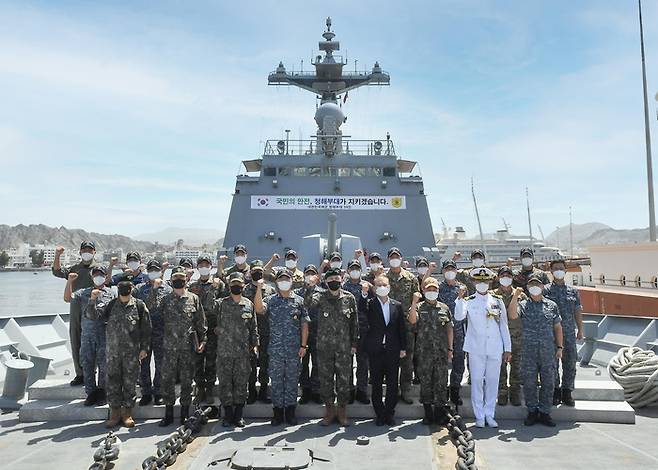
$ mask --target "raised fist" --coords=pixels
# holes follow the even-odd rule
[[[228,257],[225,255],[220,255],[219,260],[220,264],[224,265],[223,264],[228,260]]]
[[[458,297],[463,299],[466,294],[467,290],[465,286],[464,285],[460,285],[458,295]]]
[[[262,289],[264,285],[265,284],[263,279],[261,277],[256,283],[256,285],[258,289]]]
[[[361,284],[362,292],[363,294],[367,294],[369,291],[371,287],[371,285],[370,283],[366,281],[362,281]]]
[[[170,264],[168,261],[165,261],[162,265],[162,271],[166,271],[169,268]]]
[[[67,279],[69,280],[67,281],[73,282],[78,278],[78,274],[76,273],[69,273]]]
[[[154,289],[158,289],[161,287],[163,280],[160,278],[153,280],[153,287]]]
[[[280,255],[277,253],[273,253],[271,257],[272,260],[274,261],[278,261],[280,259]]]
[[[460,251],[456,251],[453,255],[452,260],[455,261],[459,260],[461,257],[461,253]]]
[[[413,295],[413,301],[417,302],[421,300],[422,298],[422,294],[421,296],[420,292],[414,292]]]
[[[360,258],[363,254],[363,250],[361,249],[357,249],[354,251],[354,255],[355,259],[356,259]]]
[[[318,285],[320,279],[318,275],[312,275],[309,280],[308,285],[308,286],[312,288]]]
[[[93,289],[91,292],[91,300],[97,300],[95,299],[99,296],[101,291],[98,289]]]
[[[55,254],[59,256],[60,255],[65,251],[65,248],[62,246],[57,246],[55,250]]]

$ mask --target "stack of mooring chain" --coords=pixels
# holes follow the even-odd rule
[[[468,431],[465,424],[462,419],[458,414],[452,415],[450,411],[447,411],[448,420],[447,429],[456,446],[458,457],[455,467],[458,470],[478,470],[475,461],[475,442],[472,433]]]
[[[202,428],[208,421],[208,417],[213,409],[209,407],[205,409],[197,408],[191,416],[169,436],[165,440],[163,445],[159,446],[156,454],[145,459],[142,464],[142,470],[163,470],[167,467],[173,465],[176,461],[178,455],[186,450],[188,444],[194,439],[194,435],[200,432]]]
[[[120,451],[121,440],[110,431],[94,454],[94,463],[89,468],[89,470],[105,470],[110,462],[117,459]]]
[[[622,347],[618,352],[616,356],[611,359],[608,365],[608,374],[624,388],[625,399],[634,409],[658,403],[658,356],[652,351],[643,350],[637,347]]]

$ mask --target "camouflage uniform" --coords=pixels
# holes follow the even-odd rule
[[[546,285],[550,283],[550,281],[547,273],[540,269],[533,266],[531,270],[525,270],[521,269],[516,272],[513,278],[513,287],[519,287],[523,288],[525,293],[529,296],[527,288],[528,279],[533,275],[540,277],[542,284]]]
[[[299,382],[302,390],[309,390],[313,393],[320,393],[319,366],[317,347],[317,330],[318,326],[317,309],[312,306],[312,297],[314,293],[323,291],[318,287],[311,289],[307,287],[303,287],[294,291],[295,294],[303,298],[309,319],[309,327],[308,348],[306,354],[302,360]]]
[[[420,403],[441,406],[445,404],[447,393],[448,363],[448,326],[451,321],[451,313],[449,307],[441,302],[432,303],[425,301],[417,305],[417,327],[416,350],[418,358],[418,371],[420,382]]]
[[[367,393],[368,387],[368,374],[369,370],[368,361],[368,355],[365,349],[365,330],[367,327],[367,321],[359,317],[359,340],[356,355],[356,389]],[[343,283],[342,288],[352,294],[357,300],[362,296],[362,290],[360,281],[356,282],[349,280]],[[350,382],[353,389],[354,387],[354,382]]]
[[[513,319],[508,319],[508,327],[510,334],[512,349],[509,376],[509,387],[513,393],[520,395],[520,390],[523,383],[521,372],[522,342],[523,325],[521,318]],[[508,389],[508,363],[502,362],[499,380],[499,394],[507,393]],[[506,309],[509,313],[509,307],[514,291],[510,287],[507,291],[499,287],[493,292],[502,298]],[[519,303],[527,298],[526,294],[521,294],[517,301]]]
[[[139,375],[139,351],[148,351],[150,343],[151,327],[149,311],[145,304],[141,300],[131,297],[127,303],[123,303],[117,298],[105,305],[99,304],[93,312],[88,308],[87,312],[97,318],[106,320],[106,346],[107,368],[106,393],[109,406],[114,409],[123,407],[128,408],[134,407],[136,396],[136,385]]]
[[[573,391],[575,386],[576,367],[577,359],[576,330],[576,312],[582,308],[578,291],[574,287],[563,284],[558,284],[552,283],[544,288],[544,296],[553,301],[558,305],[563,333],[563,344],[564,348],[561,362],[562,366],[562,388]],[[559,361],[556,359],[556,376],[555,387],[559,388],[560,383],[559,366]]]
[[[298,381],[300,370],[299,350],[301,345],[301,333],[302,325],[310,321],[304,306],[304,301],[300,296],[293,294],[287,298],[275,293],[264,300],[265,308],[265,317],[269,323],[269,328],[271,335],[269,340],[270,346],[269,374],[272,380],[272,403],[275,408],[284,408],[295,405],[297,401]]]
[[[319,359],[319,370],[320,392],[324,403],[333,404],[335,395],[339,408],[348,404],[350,394],[351,370],[351,348],[356,348],[358,340],[358,313],[355,299],[353,295],[341,289],[337,297],[328,291],[314,293],[310,302],[310,308],[316,310],[317,320],[317,348]]]
[[[80,359],[83,371],[85,391],[88,395],[97,389],[104,389],[106,381],[106,325],[104,319],[98,319],[94,312],[94,308],[102,308],[117,296],[111,288],[102,286],[98,297],[93,302],[90,297],[92,290],[97,287],[90,287],[74,291],[71,301],[72,308],[80,309],[82,316],[81,322],[82,330],[81,338]],[[98,378],[96,381],[96,368],[98,368]]]
[[[399,273],[395,273],[389,270],[386,275],[389,280],[390,286],[389,297],[400,302],[402,306],[403,311],[408,322],[409,309],[412,301],[413,293],[420,291],[416,276],[402,268]],[[400,370],[400,385],[401,393],[405,394],[410,391],[413,378],[413,361],[415,345],[416,329],[413,325],[407,323],[407,353],[405,358],[401,359]]]
[[[169,283],[163,282],[157,291],[153,289],[153,285],[150,280],[148,283],[140,284],[133,291],[132,295],[138,299],[144,301],[149,310],[152,325],[150,347],[148,351],[148,356],[141,362],[139,383],[142,396],[147,395],[160,395],[162,382],[162,370],[164,363],[163,351],[164,325],[162,313],[162,299],[173,291]],[[151,358],[153,357],[155,364],[155,373],[152,381],[151,372]]]
[[[463,350],[466,326],[466,320],[458,321],[454,319],[455,302],[458,297],[460,286],[460,282],[453,285],[448,284],[444,279],[439,285],[439,290],[438,300],[448,306],[450,311],[450,315],[453,319],[452,323],[453,329],[453,353],[452,366],[450,376],[450,387],[460,387],[463,377],[465,369],[465,354]]]
[[[470,276],[470,272],[472,268],[462,269],[458,270],[455,280],[460,284],[466,285],[467,292],[467,296],[473,295],[476,291],[475,286],[475,282]]]
[[[216,316],[209,314],[212,310],[215,300],[226,295],[224,282],[220,280],[216,288],[211,277],[204,281],[199,279],[190,283],[187,289],[198,296],[204,309],[204,313],[207,312],[206,318],[207,326],[207,340],[203,353],[195,353],[195,368],[194,381],[197,387],[205,389],[207,394],[211,394],[217,377],[217,337],[214,331],[216,324]]]
[[[71,347],[71,352],[76,376],[82,376],[83,372],[80,359],[81,335],[81,321],[82,317],[81,304],[74,305],[70,303],[69,308],[69,331]],[[66,279],[70,273],[74,273],[78,274],[78,278],[72,283],[71,290],[72,292],[89,287],[94,287],[94,285],[91,273],[94,267],[101,266],[93,258],[90,263],[86,264],[82,261],[70,266],[62,267],[58,270],[52,268],[52,272],[55,277]]]
[[[257,379],[261,386],[268,386],[270,378],[268,374],[269,360],[270,326],[270,321],[268,317],[268,312],[256,316],[257,325],[259,340],[258,352],[250,351],[250,360],[251,370],[249,378],[249,386],[255,387]],[[253,282],[249,282],[243,289],[242,296],[248,299],[253,303],[255,296],[256,286]],[[262,298],[264,299],[276,293],[275,289],[269,284],[263,284],[262,291]]]
[[[164,364],[162,373],[163,391],[163,397],[165,405],[175,405],[175,385],[177,373],[180,379],[180,406],[189,406],[192,401],[192,384],[194,372],[195,351],[194,336],[195,332],[199,344],[206,342],[207,325],[203,307],[197,294],[187,291],[180,296],[173,292],[165,296],[161,305],[164,324],[164,340],[163,344],[164,358]]]
[[[537,411],[548,414],[551,408],[554,388],[555,374],[555,354],[554,325],[561,322],[557,303],[543,297],[540,301],[526,300],[519,303],[519,316],[522,321],[523,330],[522,337],[522,353],[521,364],[525,402],[529,412]],[[538,398],[538,374],[541,384]]]
[[[238,304],[229,296],[215,301],[212,314],[216,317],[218,331],[217,335],[218,343],[218,371],[221,405],[226,406],[243,405],[247,399],[247,389],[250,370],[250,353],[259,343],[256,319],[253,303],[243,296]]]
[[[235,264],[231,266],[225,270],[219,271],[219,269],[215,275],[215,277],[222,279],[225,283],[231,273],[237,272],[242,273],[245,279],[248,280],[249,278],[250,267],[248,263],[245,262],[245,268],[240,268]]]

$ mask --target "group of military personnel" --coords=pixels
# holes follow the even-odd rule
[[[416,274],[409,270],[400,250],[392,247],[384,257],[374,251],[365,259],[360,249],[344,268],[341,253],[334,252],[318,267],[310,264],[299,270],[296,251],[288,250],[284,256],[285,267],[275,267],[280,258],[276,253],[268,261],[249,260],[246,246],[234,246],[234,264],[225,269],[226,256],[221,256],[215,273],[211,257],[201,255],[196,261],[196,278],[193,260],[182,258],[166,281],[163,277],[169,266],[150,259],[144,267],[139,252],[127,253],[125,272],[112,276],[116,258],[107,269],[95,260],[95,244],[87,241],[80,245],[81,262],[65,268],[58,262],[64,248],[57,248],[52,274],[67,279],[63,300],[70,302],[70,336],[76,376],[70,385],[85,385],[87,406],[109,403],[111,414],[106,426],[134,426],[132,411],[137,402],[136,383],[140,383],[140,405],[165,404],[161,427],[174,423],[175,384],[180,383],[181,422],[188,418],[191,402],[213,403],[215,382],[223,411],[223,426],[244,426],[243,407],[258,400],[273,405],[272,425],[297,424],[296,405],[313,401],[326,406],[321,425],[349,425],[346,405],[355,401],[368,405],[368,356],[363,343],[368,327],[360,310],[360,297],[377,297],[376,280],[386,278],[387,296],[401,303],[405,316],[406,352],[400,355],[399,398],[406,404],[414,403],[410,395],[413,382],[420,382],[420,399],[425,411],[424,424],[446,423],[446,400],[461,405],[460,388],[466,366],[464,343],[468,322],[454,318],[456,302],[477,292],[471,269],[458,269],[455,260],[447,260],[441,265],[442,282],[434,277],[437,266],[424,258],[415,259]],[[552,403],[573,406],[577,338],[583,338],[578,291],[564,283],[565,261],[551,262],[552,282],[546,273],[535,267],[531,249],[521,250],[522,269],[515,271],[503,265],[487,285],[507,308],[511,350],[510,372],[505,361],[499,370],[498,405],[520,405],[522,389],[528,409],[527,425],[541,422],[552,426],[549,413]],[[485,254],[477,249],[471,254],[472,268],[485,268]]]

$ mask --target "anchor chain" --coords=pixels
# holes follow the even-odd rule
[[[451,411],[446,411],[448,418],[447,429],[457,449],[458,458],[455,466],[456,470],[478,470],[475,461],[475,442],[472,433],[468,431],[466,426],[459,414],[452,415]]]
[[[197,408],[187,420],[172,433],[165,439],[163,444],[158,447],[156,454],[148,457],[142,463],[142,470],[163,470],[167,467],[173,465],[176,461],[178,455],[186,450],[188,445],[201,430],[204,425],[208,422],[208,417],[212,411],[211,406],[205,409]]]
[[[104,470],[108,468],[108,464],[118,458],[120,450],[121,440],[110,431],[94,454],[94,463],[89,468],[89,470]]]

